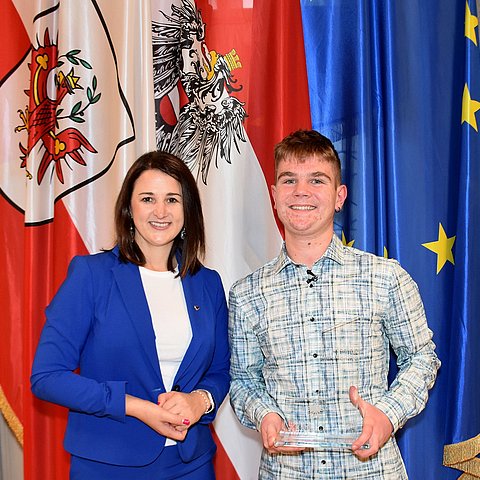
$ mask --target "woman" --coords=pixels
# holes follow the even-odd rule
[[[113,250],[93,255],[75,257],[70,265],[67,277],[46,311],[47,320],[35,356],[31,379],[33,393],[40,398],[70,408],[64,446],[71,455],[70,479],[214,479],[212,458],[216,449],[209,427],[229,388],[229,350],[227,336],[227,311],[223,288],[218,274],[202,266],[199,259],[205,251],[204,228],[200,199],[196,183],[188,167],[177,157],[163,152],[151,152],[140,157],[128,171],[115,206],[117,245]]]

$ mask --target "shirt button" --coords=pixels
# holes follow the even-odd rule
[[[323,426],[319,426],[318,430],[321,432],[325,431],[324,430],[324,427]]]
[[[318,356],[317,352],[316,354],[315,352],[313,355],[314,358],[317,358]]]
[[[321,464],[324,465],[327,463],[326,460],[321,460]]]
[[[177,384],[172,387],[172,391],[177,391],[177,392],[181,390],[179,385]]]
[[[312,316],[309,320],[312,322],[316,321],[315,320],[314,316],[313,318]]]

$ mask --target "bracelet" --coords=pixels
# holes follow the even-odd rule
[[[215,407],[211,393],[206,390],[194,390],[190,393],[198,393],[202,398],[205,404],[206,409],[204,413],[205,414],[211,413],[214,409]]]

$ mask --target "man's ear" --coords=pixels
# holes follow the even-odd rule
[[[273,204],[275,211],[276,209],[276,187],[275,185],[271,185],[270,188],[271,188],[271,192],[273,200]]]
[[[347,197],[347,189],[346,185],[341,184],[337,189],[337,199],[335,205],[335,207],[336,211],[340,211],[343,207],[345,201]]]

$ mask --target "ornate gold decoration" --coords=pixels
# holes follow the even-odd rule
[[[0,384],[0,410],[4,417],[7,423],[15,436],[19,444],[23,447],[23,426],[13,410],[6,397]]]
[[[480,434],[477,436],[465,441],[454,444],[445,445],[444,450],[443,465],[448,467],[457,469],[465,473],[458,478],[458,480],[471,480],[480,479],[480,460],[477,456],[480,452]]]

